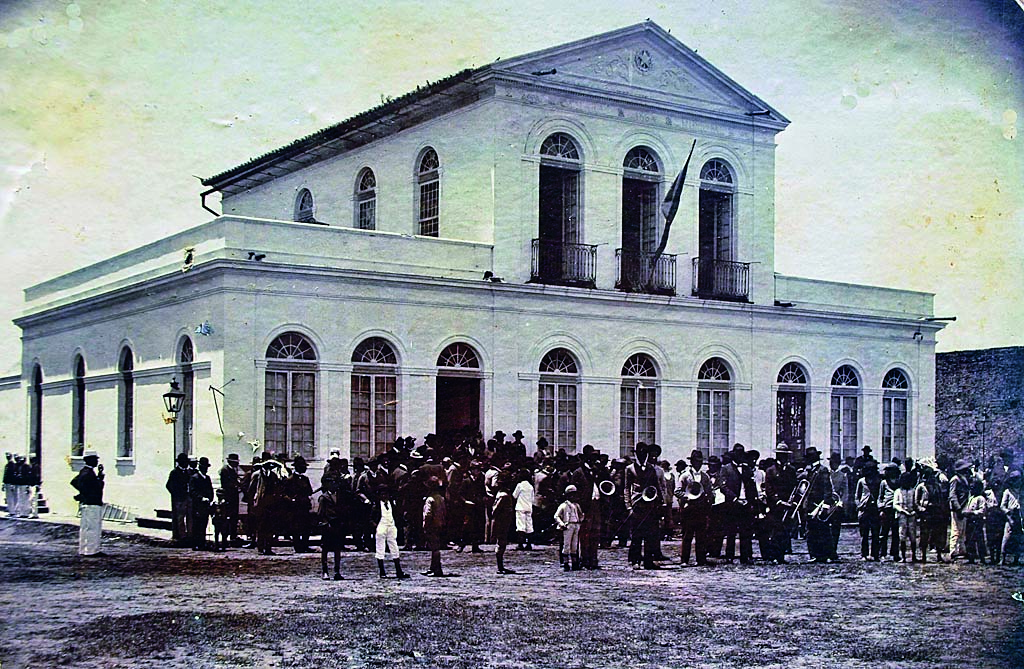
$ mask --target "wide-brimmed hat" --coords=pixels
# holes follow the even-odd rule
[[[780,442],[777,446],[775,450],[776,454],[792,454],[793,451],[789,448],[786,442]]]
[[[523,435],[522,431],[517,429],[517,430],[513,432],[511,436],[516,439],[520,439],[524,438],[524,433]]]
[[[201,456],[198,460],[197,464],[200,466],[204,465],[208,466],[211,464],[209,460],[206,456]]]
[[[236,463],[240,461],[240,456],[236,453],[231,453],[225,458],[229,462]]]
[[[815,462],[821,459],[821,455],[820,451],[816,448],[812,446],[805,449],[804,453],[804,457],[805,461]]]
[[[566,486],[565,491],[564,489],[565,494],[569,494],[577,492],[577,488],[575,485],[569,484],[571,485]]]
[[[100,457],[97,451],[93,449],[89,449],[83,452],[83,458],[96,457]],[[23,460],[25,456],[19,456],[16,457]]]
[[[688,459],[692,462],[696,461],[703,462],[704,460],[704,456],[702,451],[698,449],[693,449],[690,454]]]
[[[966,459],[957,460],[954,466],[954,470],[959,472],[960,471],[969,470],[973,465]]]
[[[1015,470],[1010,472],[1007,476],[1007,481],[1019,479],[1023,476],[1019,470]]]
[[[716,455],[710,455],[706,463],[709,465],[721,464],[722,462],[721,458]]]

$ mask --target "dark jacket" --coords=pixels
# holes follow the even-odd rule
[[[87,465],[82,468],[71,482],[71,485],[80,493],[75,497],[82,505],[90,505],[103,506],[102,498],[104,485],[104,476],[98,473],[91,467]]]
[[[170,471],[165,487],[171,495],[172,500],[180,499],[188,496],[189,492],[189,482],[190,474],[188,470],[176,466]]]
[[[188,494],[192,501],[194,509],[198,509],[211,503],[214,497],[212,481],[209,475],[199,472],[197,469],[191,476],[188,482]]]

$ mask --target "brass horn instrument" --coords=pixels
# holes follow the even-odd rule
[[[810,483],[808,479],[802,479],[793,490],[788,501],[784,504],[787,508],[782,518],[783,523],[787,522],[797,511],[802,505],[810,487]]]
[[[615,495],[616,491],[616,487],[614,482],[610,480],[606,479],[599,482],[597,487],[601,495],[606,496],[611,496]]]
[[[843,508],[842,500],[834,491],[830,496],[821,502],[808,514],[808,518],[824,522],[828,522],[838,509]]]
[[[644,487],[641,497],[641,501],[648,503],[652,503],[659,499],[660,496],[657,487],[653,486]]]

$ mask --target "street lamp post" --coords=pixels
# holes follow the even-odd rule
[[[163,395],[164,405],[166,410],[171,416],[169,420],[172,425],[176,422],[178,414],[181,411],[185,395],[180,389],[176,378],[171,377],[170,386],[170,390]],[[177,431],[175,428],[172,433],[172,457],[176,457],[177,445]]]

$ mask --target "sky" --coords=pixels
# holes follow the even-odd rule
[[[120,0],[0,0],[0,236],[0,350],[0,373],[18,373],[21,332],[10,321],[23,310],[23,288],[209,220],[199,202],[200,180],[222,171],[448,74],[651,19],[792,121],[776,140],[776,271],[785,274],[933,292],[936,315],[958,317],[937,337],[940,351],[1024,345],[1024,137],[1024,10],[1012,0],[901,1],[741,0],[646,2],[629,1],[387,2]]]

